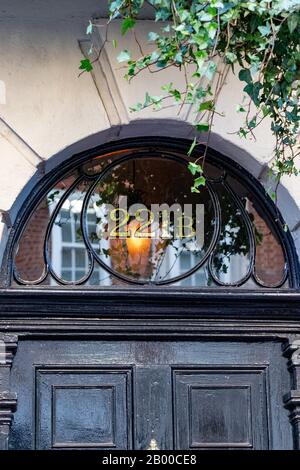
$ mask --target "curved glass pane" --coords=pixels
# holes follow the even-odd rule
[[[81,180],[74,186],[63,196],[56,211],[52,214],[46,246],[46,255],[49,265],[49,269],[54,279],[69,283],[84,281],[91,273],[92,269],[93,260],[90,254],[87,250],[83,239],[81,227],[81,214],[84,198],[91,183],[85,180]]]
[[[233,285],[241,283],[250,273],[251,266],[250,235],[246,224],[245,215],[241,209],[237,204],[228,190],[223,184],[216,185],[221,208],[221,233],[214,253],[212,257],[211,266],[211,273],[217,282],[229,285]]]
[[[122,151],[123,152],[118,151],[107,153],[103,155],[99,155],[91,159],[82,165],[82,171],[85,175],[89,176],[93,176],[101,174],[107,166],[112,164],[116,158],[121,158],[129,154],[131,150],[127,149],[128,150]]]
[[[87,234],[90,245],[94,250],[96,258],[119,277],[133,281],[160,283],[183,275],[201,263],[208,251],[215,229],[215,211],[212,199],[207,187],[202,187],[197,194],[190,193],[193,179],[185,164],[173,159],[164,159],[150,156],[129,159],[116,165],[97,181],[87,203],[87,213],[94,213],[94,223],[97,227],[95,231],[87,227]],[[188,257],[189,263],[182,263],[180,259]]]
[[[24,226],[14,250],[14,285],[26,285],[65,286],[97,288],[105,286],[165,285],[196,288],[241,287],[246,289],[288,286],[287,264],[279,232],[280,228],[267,217],[260,202],[249,190],[248,186],[224,170],[218,160],[217,166],[208,159],[204,168],[205,186],[199,183],[197,191],[191,192],[195,177],[187,168],[187,157],[178,153],[152,151],[141,148],[108,153],[88,159],[75,166],[74,170],[53,186],[39,203]]]
[[[287,267],[283,248],[275,231],[274,225],[267,222],[266,217],[265,210],[261,204],[254,198],[245,185],[243,185],[234,178],[229,176],[227,179],[230,186],[240,198],[245,201],[245,207],[252,224],[255,241],[256,257],[255,255],[253,274],[253,286],[255,287],[254,281],[264,287],[275,287],[283,285],[286,287]]]
[[[267,287],[279,286],[281,283],[285,281],[286,269],[286,264],[282,246],[278,239],[262,217],[259,214],[250,201],[249,208],[252,218],[255,232],[256,242],[255,272],[255,276],[258,282]]]
[[[78,172],[68,175],[63,179],[55,184],[38,205],[25,225],[22,235],[16,247],[14,260],[15,272],[15,276],[19,282],[29,283],[33,283],[41,279],[45,285],[50,284],[50,279],[45,277],[47,272],[44,256],[44,245],[47,228],[50,221],[51,214],[55,209],[63,195],[74,182]]]

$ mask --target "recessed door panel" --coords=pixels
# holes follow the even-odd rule
[[[79,369],[65,369],[61,367],[51,368],[36,368],[36,445],[37,449],[90,448],[123,449],[132,448],[131,429],[131,420],[132,410],[131,389],[132,373],[131,369],[123,370],[111,368],[106,370],[97,369],[91,370],[83,367]]]
[[[267,366],[260,369],[236,367],[225,369],[221,366],[203,369],[197,368],[186,370],[173,370],[173,387],[176,448],[183,449],[221,448],[226,449],[268,449],[268,414],[266,376]]]

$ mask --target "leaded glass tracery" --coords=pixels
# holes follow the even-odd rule
[[[106,154],[87,159],[70,171],[48,191],[24,226],[15,247],[13,269],[13,285],[84,286],[90,287],[146,285],[196,287],[289,287],[288,266],[283,245],[276,229],[264,213],[263,207],[244,184],[222,167],[208,160],[205,166],[206,184],[196,193],[191,192],[193,177],[187,168],[187,158],[182,154],[166,150],[141,148]]]

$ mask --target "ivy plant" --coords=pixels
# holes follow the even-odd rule
[[[131,107],[132,112],[141,110],[148,107],[159,109],[164,105],[164,101],[171,98],[181,109],[185,104],[192,105],[195,111],[195,129],[200,133],[206,133],[204,152],[200,156],[189,163],[189,169],[195,177],[192,192],[198,192],[200,186],[205,184],[204,169],[205,160],[215,116],[218,112],[218,99],[230,69],[243,83],[244,95],[240,103],[236,103],[236,112],[240,113],[242,125],[236,132],[243,139],[251,136],[255,139],[255,130],[265,119],[269,119],[272,132],[275,138],[274,159],[270,170],[275,180],[275,190],[272,197],[276,200],[277,188],[282,175],[297,175],[296,157],[300,154],[299,135],[300,112],[299,108],[300,82],[300,0],[251,0],[247,1],[235,0],[226,1],[214,0],[114,0],[109,2],[109,23],[117,19],[121,21],[121,34],[124,35],[134,28],[139,14],[146,3],[152,7],[154,18],[160,27],[154,32],[149,32],[148,41],[153,45],[151,53],[144,53],[142,45],[138,43],[140,56],[135,58],[130,50],[123,50],[118,56],[118,61],[127,65],[125,79],[130,81],[147,70],[152,73],[157,73],[171,67],[176,67],[183,75],[184,89],[177,89],[172,82],[161,84],[161,92],[159,96],[152,96],[145,89],[145,99]],[[82,61],[80,67],[84,71],[91,71],[94,63],[87,58]],[[195,138],[187,154],[191,156],[200,141]],[[95,25],[91,20],[87,29],[87,34],[91,34]],[[134,40],[138,42],[137,35],[133,34]],[[101,55],[102,47],[95,61]]]

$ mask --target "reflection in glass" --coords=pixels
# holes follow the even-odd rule
[[[50,215],[55,209],[65,191],[74,183],[77,173],[67,175],[65,178],[57,183],[40,202],[25,225],[21,238],[17,246],[14,260],[15,264],[15,274],[18,279],[23,281],[34,282],[45,277],[46,271],[46,267],[44,259],[44,243],[47,229],[50,219]],[[43,284],[49,284],[50,280],[46,278]]]
[[[100,284],[103,278],[107,279],[107,273],[97,265],[93,268],[93,259],[84,242],[81,226],[81,216],[84,198],[91,184],[90,180],[80,180],[67,195],[63,197],[57,214],[53,214],[52,224],[47,245],[46,245],[49,261],[49,267],[55,282],[61,281],[71,283],[80,283],[86,280],[89,282],[95,282],[96,278]],[[87,221],[90,228],[93,232],[96,227],[91,217],[93,214],[88,214]],[[91,277],[92,271],[94,271]]]
[[[246,223],[241,210],[234,201],[231,194],[223,184],[218,184],[217,187],[221,209],[221,232],[212,260],[212,273],[217,281],[224,284],[238,284],[246,277],[249,272],[250,266],[250,238]]]
[[[140,153],[130,150],[97,156],[78,166],[77,170],[57,183],[39,203],[26,224],[17,244],[15,252],[14,285],[29,284],[56,286],[64,285],[98,287],[105,286],[158,285],[163,284],[196,288],[200,287],[237,286],[248,288],[288,286],[285,255],[274,226],[266,217],[258,202],[245,185],[210,162],[206,163],[207,183],[195,193],[191,192],[194,176],[188,171],[186,157],[163,155],[159,152],[147,153],[144,148]]]
[[[276,236],[256,210],[251,202],[249,202],[249,209],[252,216],[253,223],[255,228],[256,242],[255,273],[256,277],[263,286],[270,287],[280,285],[284,280],[286,272],[286,264],[282,246]]]
[[[157,282],[168,280],[184,274],[201,262],[212,240],[215,226],[215,218],[213,204],[208,190],[205,186],[196,194],[192,194],[190,189],[193,182],[192,176],[188,171],[186,165],[173,160],[139,157],[119,164],[97,181],[88,201],[88,213],[94,213],[94,221],[97,226],[95,231],[88,228],[87,232],[90,243],[98,244],[96,252],[97,258],[119,275],[130,280]],[[191,255],[188,270],[180,261],[187,253]],[[183,211],[189,204],[191,208],[190,218]],[[197,220],[199,230],[204,232],[202,236],[196,237]],[[112,220],[116,222],[113,229],[109,228]],[[203,220],[199,219],[203,214]],[[199,227],[201,223],[205,227]],[[166,214],[168,207],[170,211]]]

